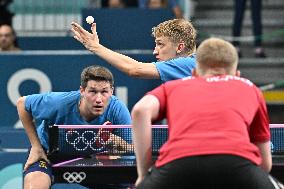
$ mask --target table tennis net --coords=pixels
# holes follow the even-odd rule
[[[272,154],[279,155],[284,155],[284,124],[276,126],[275,125],[271,125],[270,129],[271,137],[271,150]]]
[[[91,155],[95,154],[110,155],[134,155],[134,147],[132,143],[132,131],[131,126],[117,126],[113,125],[114,126],[54,126],[50,127],[49,132],[49,153],[54,153],[66,155],[70,156],[74,155],[75,156],[79,154],[82,155]],[[160,127],[152,127],[152,155],[158,155],[160,147],[164,144],[168,137],[168,132],[167,127],[158,126]]]
[[[114,126],[116,125],[108,126],[72,126],[54,126],[50,127],[49,132],[49,152],[67,155],[90,155],[94,154],[113,155],[134,155],[134,148],[132,144],[132,135],[131,126]],[[277,154],[284,155],[284,125],[279,126],[275,127],[275,125],[270,128],[271,134],[271,148],[272,154]],[[168,137],[168,131],[167,126],[153,126],[152,131],[152,155],[158,155],[159,150],[166,141]]]

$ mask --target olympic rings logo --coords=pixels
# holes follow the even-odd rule
[[[76,182],[77,183],[81,183],[86,177],[86,173],[84,172],[76,172],[68,173],[70,172],[65,172],[63,175],[63,177],[68,183],[72,183]]]
[[[67,143],[72,145],[77,151],[85,151],[88,147],[94,151],[96,152],[100,152],[101,151],[106,147],[107,143],[108,140],[111,134],[110,130],[100,129],[99,130],[98,132],[88,130],[81,133],[75,130],[71,130],[66,132],[65,139]]]

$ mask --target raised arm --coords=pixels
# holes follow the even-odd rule
[[[99,38],[96,29],[96,25],[97,24],[93,23],[91,28],[92,32],[93,33],[91,33],[87,31],[78,24],[79,23],[72,22],[72,26],[71,30],[74,34],[74,38],[80,42],[89,50],[94,53],[98,56],[103,59],[108,63],[130,76],[139,78],[150,79],[160,79],[160,76],[157,70],[155,65],[152,63],[143,63],[124,55],[111,50],[105,47],[99,43]]]
[[[42,159],[47,160],[45,161],[49,162],[45,153],[43,149],[37,134],[36,129],[34,124],[33,119],[31,114],[25,110],[25,97],[20,97],[17,102],[17,108],[19,117],[27,134],[32,147],[30,152],[29,157],[24,167],[24,170],[26,170],[30,165],[39,160]]]
[[[136,182],[136,186],[143,180],[148,170],[152,164],[152,121],[158,117],[159,113],[159,106],[160,108],[159,100],[155,96],[151,95],[145,95],[141,100],[137,102],[132,111],[133,138],[136,157],[137,163],[138,178]]]

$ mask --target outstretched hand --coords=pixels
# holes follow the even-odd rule
[[[71,25],[71,31],[73,32],[74,36],[74,38],[80,42],[89,50],[93,52],[96,52],[96,49],[100,46],[99,41],[99,39],[96,30],[96,23],[93,23],[91,27],[91,29],[92,33],[91,33],[86,30],[81,26],[77,23],[76,22],[72,22]]]
[[[114,152],[116,151],[116,153],[121,153],[134,152],[134,145],[132,144],[130,144],[126,141],[120,137],[114,134],[110,134],[110,136],[107,142],[106,141],[106,145],[109,145]]]

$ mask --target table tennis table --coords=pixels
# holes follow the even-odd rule
[[[68,162],[60,164],[53,165],[54,183],[77,183],[87,187],[91,187],[94,186],[94,183],[99,184],[108,184],[135,183],[137,177],[135,157],[133,156],[123,156],[112,158],[105,156],[96,156],[98,157],[82,158],[78,158],[74,159],[75,161]]]
[[[84,158],[77,158],[72,161],[68,162],[68,161],[61,164],[57,164],[53,165],[54,183],[77,183],[90,188],[95,184],[104,184],[109,183],[113,184],[126,183],[135,183],[137,177],[135,157],[128,156],[114,157],[115,158],[104,156],[106,157],[100,156],[102,157],[96,156],[98,157]],[[273,156],[273,166],[271,174],[279,180],[284,182],[284,156]]]
[[[136,161],[135,157],[134,153],[125,155],[111,154],[99,154],[88,155],[84,154],[76,157],[72,154],[72,158],[65,156],[65,158],[62,158],[62,154],[58,153],[53,153],[53,159],[57,160],[57,162],[53,164],[54,183],[77,183],[84,186],[91,188],[94,186],[94,183],[99,184],[108,184],[131,183],[135,183],[137,178]],[[281,149],[279,146],[274,149],[273,156],[273,167],[271,173],[271,175],[275,177],[282,182],[284,182],[284,148],[281,148],[284,146],[284,142],[280,141]],[[153,150],[157,152],[161,145],[161,144],[165,142],[165,135],[167,138],[167,134],[163,133],[166,129],[153,131],[153,137],[157,137],[157,135],[161,135],[163,139],[160,143],[153,141]],[[59,149],[58,144],[59,143],[58,136],[59,135],[58,128],[52,128],[57,139],[52,139],[51,143],[52,148],[58,150]],[[277,129],[278,134],[277,136],[282,138],[282,136],[284,133],[284,128],[281,127],[281,132]],[[275,127],[271,128],[273,138],[276,138],[275,131]],[[153,152],[153,163],[158,155]],[[273,140],[275,147],[277,141]],[[56,143],[58,145],[53,145]]]

